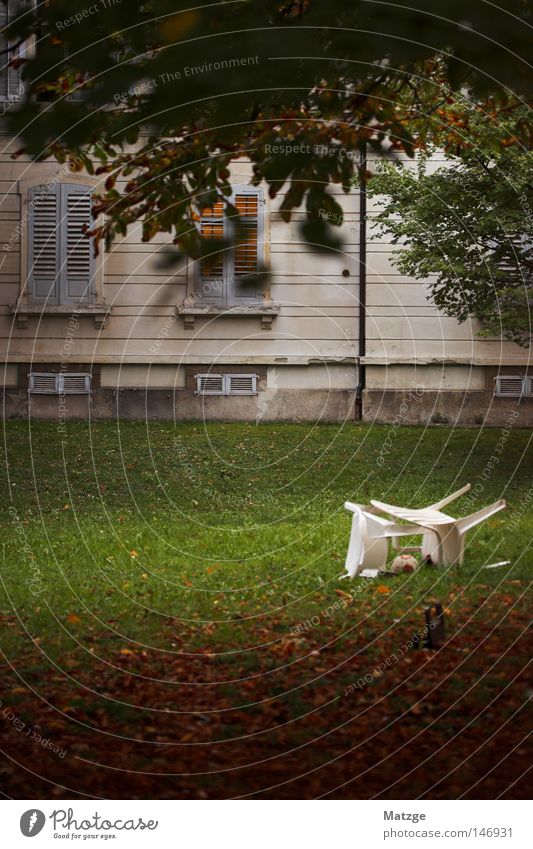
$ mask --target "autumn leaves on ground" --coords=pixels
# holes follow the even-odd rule
[[[3,792],[13,798],[525,798],[530,752],[527,741],[533,685],[528,677],[531,498],[529,432],[514,429],[501,444],[500,430],[466,430],[339,426],[138,423],[70,424],[65,437],[51,424],[10,422],[6,427],[5,506],[2,517],[0,730]],[[476,494],[453,505],[458,516],[503,496],[509,508],[470,533],[464,565],[446,571],[424,566],[417,573],[372,581],[340,580],[351,518],[342,508],[344,500],[366,502],[372,497],[421,507],[471,481]],[[439,599],[445,608],[447,640],[438,651],[412,648],[412,635],[422,628],[424,606]],[[485,570],[485,564],[510,559],[510,566]]]

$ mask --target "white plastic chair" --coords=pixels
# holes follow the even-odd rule
[[[463,559],[466,532],[506,507],[506,501],[500,500],[465,517],[457,519],[442,512],[440,508],[445,506],[471,487],[468,486],[425,509],[416,509],[402,508],[374,500],[370,503],[379,510],[396,518],[415,523],[432,534],[424,534],[422,549],[422,555],[425,559],[428,555],[434,563],[449,566],[462,563]]]
[[[437,565],[440,561],[440,544],[438,535],[432,530],[425,527],[423,537],[423,543],[421,547],[410,549],[413,551],[420,551],[423,560],[429,560]],[[456,500],[471,489],[471,484],[468,483],[450,495],[428,506],[423,510],[439,510]],[[400,551],[397,542],[393,539],[393,547]]]
[[[345,501],[344,508],[353,513],[350,540],[345,565],[347,577],[353,578],[365,569],[380,570],[386,569],[390,539],[396,540],[402,536],[424,533],[424,529],[416,525],[408,525],[396,523],[370,512],[371,508]],[[412,548],[403,550],[421,550]]]

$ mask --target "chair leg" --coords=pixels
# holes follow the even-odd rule
[[[422,559],[426,560],[430,559],[433,564],[437,565],[442,562],[442,556],[441,543],[438,534],[430,530],[428,530],[424,533],[422,547]]]
[[[456,524],[454,524],[443,528],[441,539],[442,561],[443,566],[461,565],[463,560],[464,548],[464,537],[459,531]]]
[[[441,500],[429,506],[428,509],[439,510],[451,503],[460,497],[471,489],[471,484],[467,484],[457,491]]]

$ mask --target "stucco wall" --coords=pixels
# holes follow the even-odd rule
[[[326,258],[313,254],[301,240],[297,224],[305,218],[304,211],[296,211],[292,223],[284,224],[279,213],[283,192],[273,202],[266,198],[266,238],[272,273],[269,297],[281,308],[270,329],[262,328],[261,317],[197,316],[194,328],[186,328],[176,309],[197,286],[195,264],[185,261],[170,269],[162,266],[160,252],[169,240],[163,234],[148,244],[142,242],[140,225],[131,226],[126,238],[116,240],[111,251],[100,258],[102,281],[98,298],[113,309],[102,330],[96,326],[93,317],[80,313],[76,320],[79,326],[72,333],[68,315],[30,315],[25,328],[18,327],[10,309],[25,292],[26,263],[27,191],[28,182],[82,179],[98,187],[98,179],[73,175],[55,163],[31,163],[21,158],[14,161],[9,157],[15,145],[5,137],[0,139],[0,358],[10,362],[47,361],[51,363],[65,359],[65,339],[72,336],[68,355],[71,360],[129,364],[173,364],[226,362],[243,363],[309,362],[313,360],[355,360],[357,353],[357,306],[358,290],[356,233],[354,229],[358,204],[357,192],[346,197],[338,187],[332,188],[347,214],[343,227],[344,251]],[[249,183],[252,172],[249,164],[238,161],[232,168],[232,183]]]
[[[17,142],[0,137],[0,361],[9,365],[0,371],[0,385],[5,385],[6,415],[56,416],[57,400],[33,396],[28,404],[27,372],[66,368],[93,372],[93,386],[91,398],[69,398],[67,416],[96,416],[245,419],[262,421],[285,419],[334,421],[353,416],[358,373],[359,193],[344,195],[339,187],[331,187],[346,215],[342,226],[343,250],[333,254],[316,254],[301,239],[298,226],[307,216],[303,209],[296,210],[289,224],[282,222],[279,210],[285,193],[266,203],[266,239],[272,274],[268,296],[281,308],[270,329],[263,328],[260,317],[214,316],[196,317],[194,327],[186,327],[176,308],[195,287],[194,263],[182,263],[170,271],[160,263],[159,252],[168,240],[162,236],[144,245],[138,225],[101,257],[101,288],[98,297],[113,309],[103,328],[98,328],[92,315],[30,315],[26,327],[19,327],[10,309],[24,293],[26,268],[25,247],[27,185],[57,179],[78,180],[55,162],[35,164],[22,157],[10,159]],[[367,421],[394,421],[408,391],[418,387],[424,395],[409,412],[406,421],[425,422],[499,423],[509,402],[493,397],[495,368],[515,370],[529,364],[529,352],[507,342],[476,338],[476,323],[459,324],[440,314],[428,300],[426,284],[399,275],[392,262],[392,245],[368,227],[367,282],[367,329],[366,384],[362,414]],[[233,369],[240,372],[250,367],[260,374],[259,395],[251,398],[198,398],[190,383],[192,371]],[[232,183],[247,183],[251,175],[250,164],[237,160],[232,169]],[[523,422],[530,421],[531,401],[522,401]],[[369,200],[370,226],[380,199]]]

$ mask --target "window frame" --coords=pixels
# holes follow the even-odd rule
[[[9,45],[13,43],[6,38],[6,47],[9,52],[3,55],[6,59],[5,63],[0,61],[0,75],[5,73],[7,77],[6,84],[6,96],[0,92],[0,103],[9,104],[20,102],[24,95],[26,89],[25,82],[22,78],[22,65],[15,69],[10,70],[15,76],[14,82],[18,83],[16,93],[10,93],[10,88],[9,75],[10,71],[9,64],[14,58],[23,59],[32,56],[35,49],[36,36],[32,36],[19,45],[15,52],[10,56],[10,52],[14,49]],[[2,3],[0,7],[0,12],[5,9],[4,13],[6,21],[5,27],[20,14],[21,8],[12,8],[21,6],[20,0],[8,0],[7,4]],[[37,0],[28,0],[27,5],[31,8],[35,8]]]
[[[215,274],[211,277],[202,274],[202,264],[200,259],[196,263],[193,277],[194,283],[194,300],[204,304],[210,304],[229,310],[233,307],[243,306],[260,307],[269,296],[269,292],[256,290],[253,295],[247,296],[236,292],[236,279],[234,274],[235,246],[226,250],[222,256],[222,278]],[[249,184],[230,183],[231,195],[225,196],[233,205],[237,195],[248,194],[257,197],[257,258],[258,272],[267,265],[267,226],[266,201],[263,189]],[[224,215],[219,217],[201,218],[199,224],[200,229],[204,220],[214,222],[219,221],[223,222],[223,238],[227,239],[231,237],[231,231],[234,226],[224,211]],[[219,281],[222,282],[223,291],[221,295],[213,292],[211,287]]]

